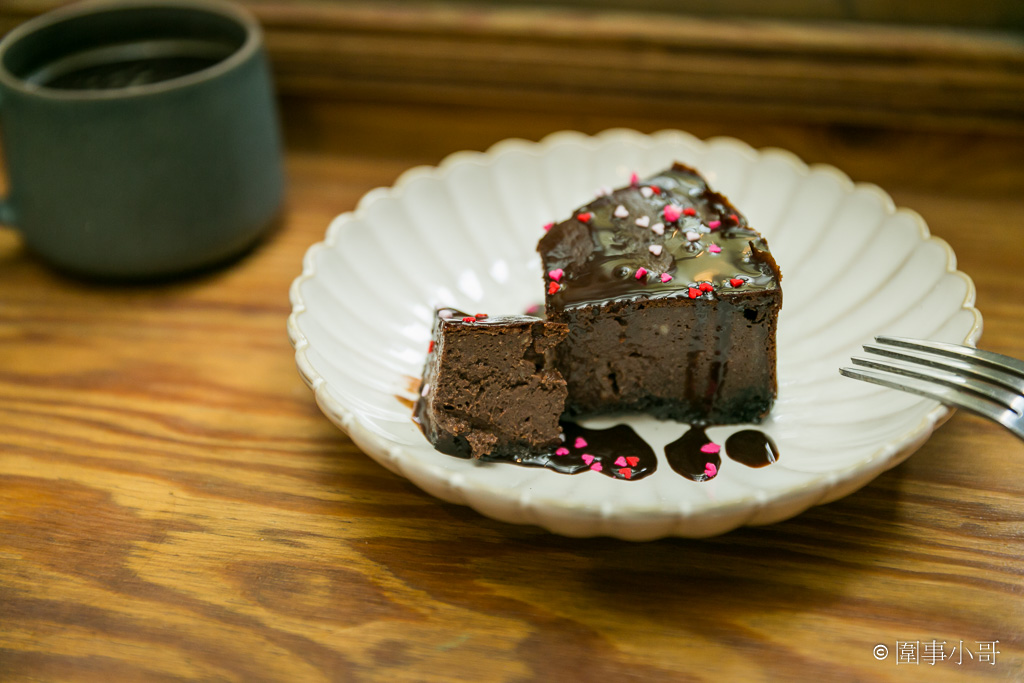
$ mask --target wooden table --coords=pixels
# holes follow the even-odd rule
[[[1024,140],[1011,135],[818,126],[586,113],[525,115],[469,106],[453,109],[292,100],[285,105],[290,191],[282,224],[250,254],[228,267],[184,281],[146,286],[91,285],[53,272],[24,252],[13,232],[0,232],[0,680],[157,680],[591,680],[1024,680],[1024,447],[1006,431],[966,414],[956,414],[911,459],[847,498],[767,528],[748,528],[703,541],[672,539],[640,544],[604,539],[574,540],[486,519],[469,509],[439,502],[371,461],[320,413],[296,370],[284,327],[290,309],[287,293],[307,246],[321,238],[328,222],[374,186],[389,185],[404,168],[515,135],[533,139],[565,127],[591,132],[621,124],[648,131],[668,126],[791,149],[807,161],[836,164],[858,181],[875,182],[925,217],[935,234],[949,241],[974,283],[986,325],[981,347],[1024,357],[1024,253]],[[897,663],[897,641],[917,643],[919,664]],[[927,662],[931,641],[944,642],[945,661]],[[994,641],[997,653],[990,664],[981,644]],[[890,649],[884,661],[872,655],[877,643]]]

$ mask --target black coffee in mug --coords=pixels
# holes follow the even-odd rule
[[[58,266],[85,274],[131,278],[157,277],[205,266],[230,257],[250,245],[270,223],[280,207],[283,191],[281,153],[275,105],[260,27],[249,14],[234,5],[214,0],[136,0],[118,3],[84,3],[52,12],[18,27],[0,42],[0,125],[8,168],[10,195],[0,206],[0,221],[14,225],[30,249]]]

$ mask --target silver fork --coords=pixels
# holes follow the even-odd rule
[[[854,357],[850,360],[858,367],[840,367],[841,375],[936,399],[943,403],[960,407],[1001,424],[1018,437],[1024,440],[1024,362],[1004,355],[955,344],[878,335],[875,344],[865,344],[864,350],[893,360]]]

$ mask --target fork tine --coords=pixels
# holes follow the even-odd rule
[[[908,363],[919,364],[990,382],[1019,394],[1024,394],[1024,377],[984,364],[979,364],[973,355],[959,354],[942,354],[930,349],[923,351],[904,351],[905,347],[893,347],[876,344],[866,344],[862,347],[866,351]]]
[[[875,341],[881,344],[915,350],[924,351],[953,358],[974,360],[979,364],[983,365],[1024,378],[1024,361],[1004,355],[969,347],[943,342],[905,338],[884,335],[875,337]]]
[[[1017,392],[1011,391],[984,381],[980,381],[962,376],[956,372],[932,365],[922,365],[909,363],[891,362],[869,358],[855,357],[850,360],[856,365],[886,372],[905,377],[942,385],[961,392],[969,392],[994,403],[1003,409],[1008,409],[1019,415],[1024,413],[1024,397]]]
[[[1002,424],[1002,425],[1024,440],[1024,429],[1017,414],[1001,405],[982,397],[959,390],[949,386],[913,377],[903,376],[868,368],[842,367],[839,372],[845,376],[891,388],[905,391],[937,400],[943,403],[957,406]]]

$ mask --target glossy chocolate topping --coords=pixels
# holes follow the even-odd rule
[[[779,451],[773,440],[766,434],[758,430],[749,429],[734,433],[726,441],[725,448],[729,458],[750,467],[759,468],[775,463],[779,458]]]
[[[703,426],[693,425],[679,439],[665,446],[666,458],[674,471],[692,481],[705,481],[714,477],[721,465],[721,458],[719,452],[708,452],[705,448],[712,443],[708,437]],[[713,471],[708,468],[709,463],[715,467]]]
[[[711,190],[696,171],[678,163],[670,169],[630,187],[621,188],[577,210],[572,218],[553,227],[541,240],[538,249],[544,255],[549,306],[561,309],[625,298],[679,296],[705,299],[778,288],[781,276],[764,240],[725,197]]]

